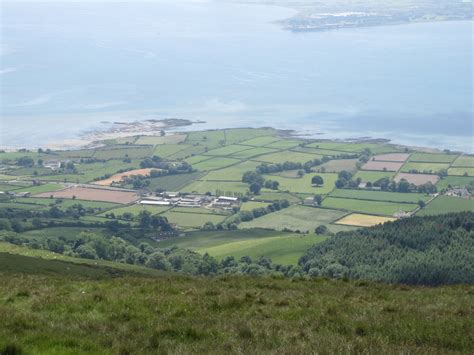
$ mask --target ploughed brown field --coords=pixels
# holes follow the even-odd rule
[[[407,180],[410,183],[419,186],[427,183],[430,182],[434,184],[440,179],[437,175],[425,174],[400,173],[395,176],[394,181],[398,182],[403,179]]]
[[[94,184],[102,186],[110,186],[112,183],[117,182],[121,182],[124,178],[129,177],[134,175],[138,175],[149,176],[151,170],[154,170],[150,168],[146,168],[144,169],[137,169],[121,173],[115,174],[114,175],[107,179],[97,181],[92,184]]]
[[[408,153],[389,153],[387,154],[383,154],[375,155],[374,158],[375,161],[381,161],[400,162],[404,162],[408,159],[409,155]]]
[[[52,192],[42,193],[35,196],[38,197],[44,197],[49,198],[52,194],[54,198],[71,198],[75,197],[77,199],[82,200],[99,201],[116,203],[121,204],[127,204],[133,202],[137,200],[139,196],[135,192],[125,191],[120,191],[109,189],[92,188],[84,187],[75,187],[77,186],[58,191]]]
[[[398,171],[401,167],[403,164],[403,162],[397,162],[377,161],[373,161],[371,160],[362,166],[362,170],[383,171]]]

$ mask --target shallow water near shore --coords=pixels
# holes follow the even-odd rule
[[[291,129],[316,137],[333,138],[373,137],[388,138],[397,143],[452,149],[473,152],[472,69],[472,22],[444,22],[352,29],[313,33],[294,33],[282,30],[274,21],[294,15],[292,10],[279,7],[212,3],[117,3],[112,7],[97,3],[44,4],[4,3],[2,19],[0,147],[35,147],[68,140],[72,146],[78,137],[88,132],[110,128],[110,122],[172,117],[207,121],[182,130],[247,126],[271,126],[282,129]]]

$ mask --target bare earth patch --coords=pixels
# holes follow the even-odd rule
[[[383,154],[375,155],[374,158],[375,161],[379,161],[396,162],[404,162],[408,159],[409,155],[408,153],[389,153],[387,154]]]
[[[384,217],[372,215],[368,215],[354,213],[346,216],[335,222],[334,224],[355,226],[368,227],[387,222],[396,220],[396,218],[390,217]]]
[[[127,204],[136,201],[139,197],[135,192],[125,191],[121,191],[109,189],[92,188],[84,187],[79,187],[75,186],[62,190],[53,192],[49,192],[36,195],[36,197],[42,197],[49,198],[52,194],[54,198],[71,198],[75,197],[76,199],[94,201],[113,202],[111,203]]]
[[[92,183],[94,184],[102,186],[110,186],[112,183],[117,182],[121,182],[124,178],[129,177],[134,175],[138,175],[149,176],[151,170],[154,170],[150,168],[145,168],[147,169],[137,169],[129,171],[122,173],[115,174],[112,176],[110,178],[94,182]]]
[[[398,182],[402,179],[406,180],[410,183],[418,186],[430,182],[434,184],[438,182],[439,178],[437,175],[425,174],[418,174],[404,173],[400,173],[395,176],[394,181]]]
[[[379,161],[368,161],[362,168],[362,170],[383,171],[398,171],[401,167],[403,164],[403,162],[399,162]]]

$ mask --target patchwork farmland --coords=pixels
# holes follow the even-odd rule
[[[473,209],[472,194],[474,187],[474,157],[463,153],[427,152],[382,142],[365,141],[345,142],[292,137],[270,128],[254,129],[242,128],[178,133],[167,132],[163,135],[125,137],[102,142],[100,147],[69,151],[37,151],[0,152],[0,190],[1,194],[0,209],[6,215],[12,211],[32,213],[18,222],[29,231],[24,238],[34,238],[36,226],[46,234],[52,225],[67,229],[72,224],[81,223],[98,232],[116,233],[117,224],[130,226],[136,246],[142,242],[163,246],[182,246],[221,258],[227,255],[269,256],[284,264],[295,264],[306,248],[334,233],[388,222],[413,215],[431,215]],[[139,226],[152,220],[158,225],[165,220],[171,230],[143,234]]]

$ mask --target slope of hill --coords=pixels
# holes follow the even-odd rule
[[[374,227],[340,234],[312,247],[300,260],[300,265],[312,276],[322,275],[336,277],[347,276],[351,278],[357,278],[396,283],[435,285],[455,283],[474,284],[474,212],[464,212],[428,217],[415,217],[381,225]]]
[[[310,353],[316,349],[329,353],[359,352],[363,351],[380,353],[419,352],[430,353],[469,352],[474,346],[471,338],[465,336],[474,330],[472,299],[474,288],[470,286],[449,286],[434,288],[383,285],[369,282],[349,282],[338,280],[299,280],[229,276],[214,278],[186,277],[175,274],[139,275],[119,269],[112,271],[110,266],[84,265],[2,253],[0,257],[0,353],[93,353],[116,354],[141,353]],[[6,269],[5,265],[22,266]]]

